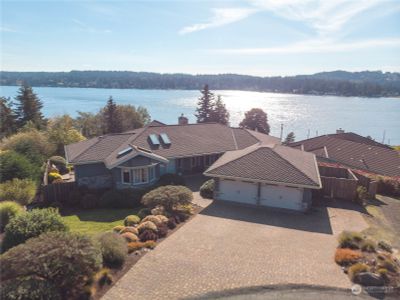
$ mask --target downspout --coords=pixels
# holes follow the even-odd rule
[[[261,183],[259,183],[261,182],[257,183],[257,196],[256,203],[258,207],[260,205],[261,191]]]

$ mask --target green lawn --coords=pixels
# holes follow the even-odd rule
[[[110,230],[117,225],[123,225],[123,221],[125,217],[129,215],[136,214],[140,208],[136,209],[99,209],[79,210],[68,212],[62,215],[65,222],[69,227],[72,232],[78,232],[84,234],[92,235]]]

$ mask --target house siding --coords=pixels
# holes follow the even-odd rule
[[[169,159],[169,161],[167,165],[165,166],[161,166],[160,169],[160,176],[167,173],[176,173],[176,160],[174,159]]]
[[[112,173],[105,167],[104,163],[94,163],[96,164],[79,165],[75,165],[74,169],[75,171],[75,175],[76,181],[79,186],[86,186],[90,188],[107,188],[112,186]]]

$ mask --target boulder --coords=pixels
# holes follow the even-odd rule
[[[356,275],[354,279],[354,282],[360,284],[364,286],[380,286],[384,285],[384,281],[379,275],[369,272],[361,272]]]

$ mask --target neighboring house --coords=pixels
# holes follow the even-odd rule
[[[314,154],[290,148],[279,144],[269,143],[261,143],[239,150],[227,152],[210,167],[206,170],[204,174],[215,179],[214,195],[215,200],[221,200],[254,205],[275,207],[296,210],[305,211],[311,206],[312,190],[321,188],[321,183],[316,158]]]
[[[338,130],[337,134],[331,134],[320,136],[297,142],[291,143],[290,146],[302,150],[315,153],[319,162],[330,162],[337,163],[343,166],[376,174],[395,177],[400,176],[400,157],[398,153],[390,147],[372,140],[350,132],[346,133],[342,130]]]
[[[223,154],[227,151],[242,149],[261,142],[280,143],[279,139],[247,129],[233,128],[216,123],[188,124],[186,117],[180,116],[178,125],[166,125],[158,121],[154,121],[142,128],[118,134],[111,134],[98,137],[66,146],[65,150],[67,162],[74,165],[76,181],[80,185],[84,185],[94,188],[109,188],[140,187],[153,184],[163,173],[172,173],[183,174],[200,173],[210,166]]]

